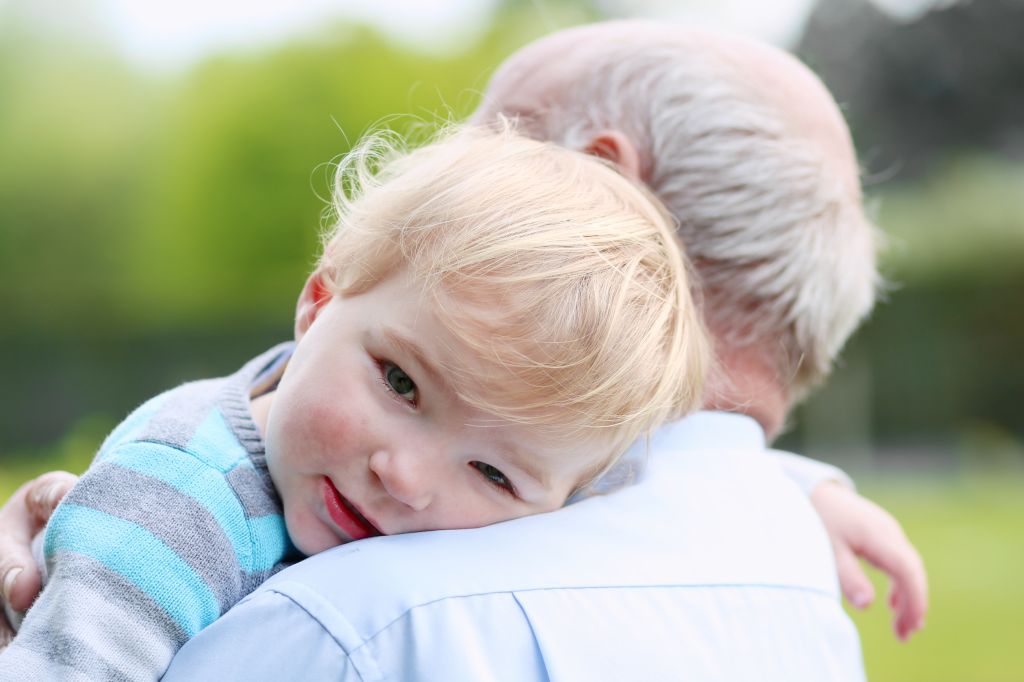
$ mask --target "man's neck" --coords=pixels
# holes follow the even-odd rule
[[[779,433],[788,410],[788,399],[776,372],[760,350],[754,347],[731,348],[718,345],[717,349],[717,366],[710,377],[708,390],[703,409],[739,413],[753,418],[762,426],[769,441],[773,440]]]

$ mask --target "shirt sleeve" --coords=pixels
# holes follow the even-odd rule
[[[314,618],[301,606],[284,594],[269,590],[261,590],[244,600],[203,632],[201,636],[191,641],[177,654],[163,679],[167,682],[190,682],[197,679],[238,680],[246,681],[295,679],[363,682],[364,678],[343,646]]]
[[[238,557],[248,553],[249,534],[242,506],[221,473],[184,451],[156,443],[131,443],[118,448],[92,466],[56,510],[47,528],[44,545],[48,583],[27,615],[13,643],[0,656],[0,680],[52,679],[73,680],[157,680],[182,644],[212,622],[241,597],[244,582]]]
[[[820,483],[830,480],[835,481],[852,490],[857,490],[853,481],[844,471],[835,466],[805,457],[786,452],[775,450],[768,450],[769,454],[776,459],[787,477],[795,483],[808,497]]]

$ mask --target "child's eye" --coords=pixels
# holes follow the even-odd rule
[[[492,484],[510,494],[515,495],[516,491],[512,483],[507,476],[494,466],[478,461],[471,461],[470,465],[479,471],[482,476]]]
[[[381,367],[386,386],[399,396],[412,404],[416,404],[417,400],[417,389],[415,384],[411,378],[399,367],[393,363],[385,361],[381,363]]]

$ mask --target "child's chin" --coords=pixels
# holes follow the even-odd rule
[[[315,522],[299,524],[287,523],[288,531],[292,543],[300,553],[306,556],[311,556],[343,544],[347,544],[350,540],[338,536],[333,530],[316,520]],[[294,524],[301,527],[293,528]]]
[[[335,547],[351,542],[333,535],[329,537],[319,536],[305,539],[300,538],[298,542],[293,542],[298,550],[303,554],[307,556],[311,556]]]

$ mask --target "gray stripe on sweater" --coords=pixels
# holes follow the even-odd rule
[[[24,682],[28,680],[58,680],[62,682],[96,682],[91,678],[78,670],[51,659],[44,654],[37,651],[16,646],[1,651],[3,666],[0,670],[0,682]]]
[[[25,630],[15,640],[17,646],[40,652],[53,663],[76,668],[96,680],[138,680],[141,670],[164,670],[175,651],[187,641],[187,636],[168,614],[132,583],[93,558],[68,551],[60,551],[57,558],[54,578],[26,617]],[[54,624],[53,628],[34,628],[33,621]],[[130,652],[130,660],[121,660],[126,652]]]
[[[185,449],[195,433],[215,404],[217,391],[211,384],[222,383],[223,379],[209,379],[186,384],[173,391],[161,405],[159,411],[134,435],[133,440],[159,442]]]
[[[233,468],[227,475],[227,480],[236,493],[243,506],[247,518],[282,514],[282,510],[278,501],[278,497],[268,472],[264,469],[254,469],[247,466]]]
[[[23,682],[30,680],[87,680],[91,682],[134,682],[133,678],[89,655],[89,646],[86,642],[54,630],[37,630],[29,634],[21,635],[17,647],[13,647],[0,672],[0,681]]]
[[[221,614],[229,608],[240,593],[241,583],[240,566],[232,545],[218,521],[204,506],[159,479],[104,461],[87,472],[85,479],[100,479],[97,483],[76,486],[68,496],[69,502],[83,505],[131,522],[149,531],[192,567],[217,598]]]

